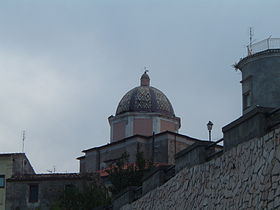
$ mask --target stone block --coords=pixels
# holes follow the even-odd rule
[[[272,201],[268,202],[267,207],[269,209],[273,209],[274,207],[274,203],[275,202]]]
[[[274,199],[275,195],[275,190],[271,189],[267,189],[269,190],[268,197],[268,201],[272,201]]]
[[[275,161],[274,165],[272,169],[272,176],[279,176],[280,174],[280,162],[279,161]]]
[[[280,196],[276,196],[274,199],[273,204],[273,208],[275,209],[279,209],[280,207]]]

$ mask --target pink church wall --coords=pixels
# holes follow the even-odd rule
[[[137,134],[148,136],[152,135],[152,130],[153,132],[152,125],[153,127],[152,123],[152,119],[134,119],[134,135]]]
[[[175,123],[168,121],[164,120],[160,120],[160,132],[169,131],[176,131],[176,127]]]
[[[114,141],[119,140],[125,138],[125,122],[117,122],[119,123],[114,123],[113,128],[113,139]]]

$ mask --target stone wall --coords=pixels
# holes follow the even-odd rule
[[[279,128],[260,138],[252,139],[237,146],[226,152],[221,156],[208,162],[189,168],[185,168],[163,185],[148,193],[138,200],[121,208],[122,210],[141,209],[240,209],[266,209],[280,208],[280,130]]]
[[[146,194],[147,192],[151,191],[156,188],[162,185],[163,184],[172,177],[174,176],[175,172],[175,167],[173,166],[160,166],[152,170],[147,174],[143,177],[142,182],[142,195]]]

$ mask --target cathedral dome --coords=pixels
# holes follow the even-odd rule
[[[119,104],[116,111],[116,115],[119,115],[128,112],[135,112],[156,113],[160,113],[169,116],[173,117],[175,116],[174,111],[170,102],[163,92],[155,88],[150,86],[150,80],[148,75],[146,72],[142,75],[141,80],[141,86],[137,87],[134,88],[125,94],[119,103]]]

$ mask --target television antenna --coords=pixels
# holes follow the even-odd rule
[[[53,169],[47,170],[48,173],[55,173],[56,171],[56,166],[53,166]]]
[[[253,53],[252,48],[253,42],[256,40],[253,40],[254,32],[252,27],[250,27],[249,30],[249,46],[247,46],[248,50],[248,55],[252,55]]]
[[[26,136],[26,132],[24,129],[22,132],[22,153],[24,153],[24,148],[25,144],[24,146]]]
[[[251,26],[249,29],[249,37],[250,41],[249,44],[250,48],[251,48],[253,41],[252,42],[253,36],[254,34],[253,29]]]

